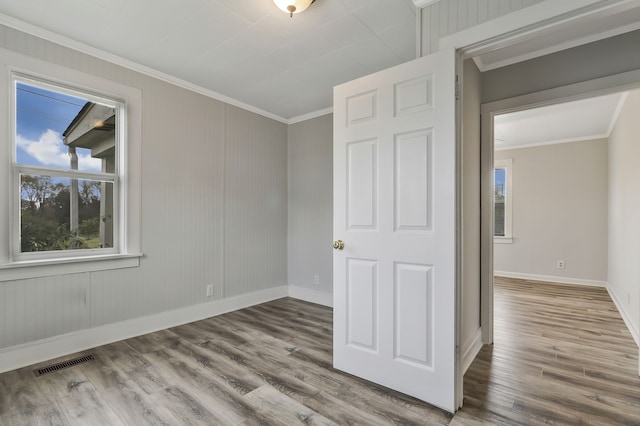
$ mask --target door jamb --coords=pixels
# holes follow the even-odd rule
[[[463,126],[462,103],[462,84],[464,61],[461,50],[455,50],[455,57],[455,171],[455,208],[456,212],[455,235],[455,307],[456,311],[455,342],[455,350],[456,358],[454,375],[455,379],[454,389],[456,410],[463,406],[464,392],[464,378],[462,352],[462,314],[463,292],[463,230],[462,221],[463,211],[462,172],[463,142],[462,130]]]

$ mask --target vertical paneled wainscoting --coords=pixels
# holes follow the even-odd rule
[[[4,282],[0,282],[0,351],[4,348],[20,345],[90,327],[91,323],[91,313],[88,303],[90,296],[91,287],[89,283],[89,272],[70,275],[37,278]]]

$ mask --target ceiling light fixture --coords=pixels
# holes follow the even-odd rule
[[[307,9],[311,4],[315,2],[315,0],[273,0],[276,6],[284,12],[289,14],[292,18],[294,13],[299,13]]]

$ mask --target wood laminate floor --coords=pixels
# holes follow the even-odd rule
[[[505,425],[561,424],[572,425],[640,425],[640,379],[638,375],[638,348],[605,288],[557,284],[496,277],[494,287],[494,344],[483,348],[465,375],[464,382],[465,405],[451,424],[462,425],[483,423]]]
[[[637,375],[637,349],[605,290],[498,279],[495,288],[496,317],[494,346],[485,346],[465,376],[465,407],[453,417],[420,401],[332,369],[332,312],[328,308],[288,298],[93,349],[96,360],[38,377],[32,373],[36,366],[0,374],[0,425],[50,424],[111,425],[166,424],[170,425],[345,424],[371,425],[576,424],[640,424],[640,380]]]

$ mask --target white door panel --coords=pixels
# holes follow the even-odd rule
[[[456,409],[455,390],[456,367],[455,256],[455,91],[454,51],[444,51],[339,86],[334,89],[334,237],[345,242],[344,250],[334,250],[334,367],[414,396],[452,412]]]

